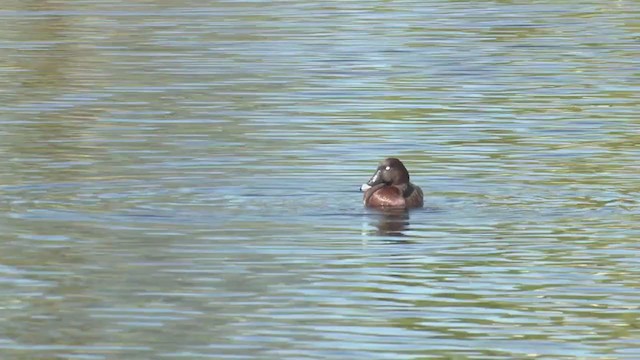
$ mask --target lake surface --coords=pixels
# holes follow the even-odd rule
[[[0,359],[525,359],[640,359],[640,115],[640,7],[637,1],[198,1],[50,1],[5,1],[0,18]],[[390,155],[402,159],[426,195],[426,208],[406,213],[385,213],[364,209],[358,187],[372,175],[379,161]]]

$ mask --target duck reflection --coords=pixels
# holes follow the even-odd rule
[[[383,209],[378,212],[378,220],[375,225],[377,229],[374,235],[391,236],[405,236],[404,232],[409,226],[409,211],[405,209]]]

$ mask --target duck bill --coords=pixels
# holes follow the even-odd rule
[[[365,191],[374,186],[383,182],[382,180],[381,171],[377,170],[367,183],[363,184],[360,188],[361,191]]]

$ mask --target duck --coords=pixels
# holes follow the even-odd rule
[[[364,184],[360,187],[360,191],[364,192],[363,201],[365,207],[374,208],[419,208],[423,207],[423,193],[420,187],[410,182],[409,172],[401,161],[397,158],[387,158],[380,163],[375,172],[368,182]]]

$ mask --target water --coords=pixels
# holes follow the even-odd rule
[[[341,2],[73,1],[7,2],[0,13],[0,288],[0,354],[3,359],[416,359],[640,359],[640,286],[638,181],[640,147],[638,34],[640,13],[636,1],[494,2],[443,1]],[[358,188],[385,156],[401,157],[426,195],[426,209],[391,215],[363,208]]]

